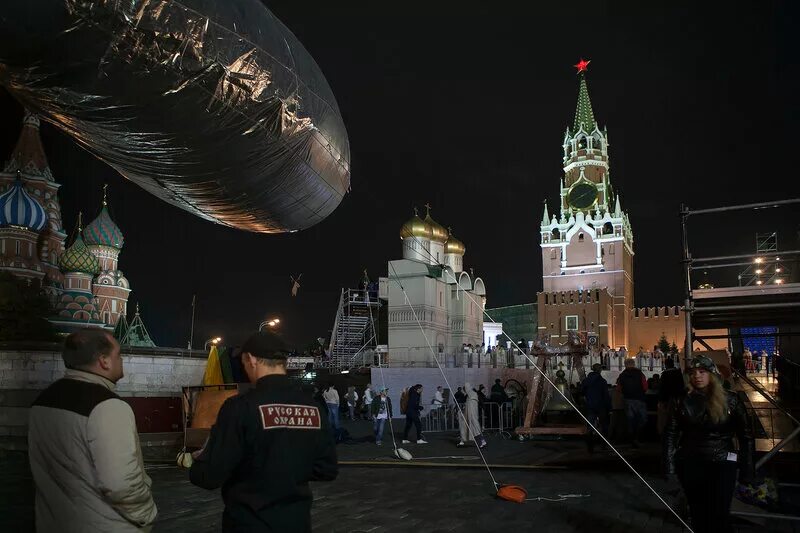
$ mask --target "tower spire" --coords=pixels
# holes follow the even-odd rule
[[[546,201],[544,203],[544,210],[542,222],[542,225],[549,225],[550,223],[550,219],[548,211],[548,209]]]
[[[108,184],[104,184],[103,189],[103,199],[102,204],[104,207],[107,206],[107,192]]]
[[[585,75],[588,65],[590,61],[581,59],[579,63],[574,66],[578,69],[578,75],[580,79],[579,86],[579,92],[573,128],[573,134],[583,127],[584,132],[591,133],[595,128],[596,124],[588,92],[588,88]]]

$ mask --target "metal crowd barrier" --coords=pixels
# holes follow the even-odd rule
[[[496,402],[485,402],[479,409],[479,418],[481,422],[483,432],[509,432],[521,425],[524,414],[520,409],[516,409],[513,400],[501,404]],[[437,408],[432,408],[421,420],[424,432],[443,432],[459,430],[459,411],[453,403]]]

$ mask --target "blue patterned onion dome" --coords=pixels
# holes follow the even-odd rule
[[[86,246],[80,234],[79,233],[72,245],[63,253],[59,259],[59,264],[62,272],[78,272],[95,275],[100,271],[100,266],[97,259]]]
[[[89,245],[101,245],[113,247],[119,249],[123,248],[124,238],[122,232],[109,215],[106,205],[104,205],[100,213],[84,230],[85,243]]]
[[[45,226],[47,219],[46,212],[39,202],[30,195],[25,189],[21,180],[16,179],[8,191],[0,196],[0,226],[5,226],[12,225],[25,227],[37,232],[42,230]]]

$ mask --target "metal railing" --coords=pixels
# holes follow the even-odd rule
[[[492,402],[484,402],[479,408],[479,417],[483,432],[509,432],[520,426],[524,415],[515,405],[512,401],[502,403]],[[432,408],[421,420],[424,432],[443,432],[459,430],[459,411],[453,403],[437,408]]]
[[[535,355],[527,355],[514,349],[503,352],[494,352],[486,354],[455,352],[440,352],[434,357],[427,347],[413,347],[400,350],[393,350],[387,354],[381,354],[381,366],[392,368],[435,368],[440,366],[444,368],[532,368],[531,359],[535,360]],[[624,370],[625,356],[594,353],[581,358],[583,366],[588,372],[593,364],[599,363],[604,370]],[[666,357],[654,358],[649,351],[644,353],[626,357],[635,359],[637,367],[645,371],[663,372]],[[377,355],[366,350],[353,360],[353,366],[378,366]],[[572,369],[572,355],[562,356],[551,356],[553,367],[557,368],[561,362],[565,370]]]

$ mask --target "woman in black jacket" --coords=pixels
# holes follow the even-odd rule
[[[688,501],[692,528],[695,533],[714,532],[726,532],[730,530],[729,517],[730,507],[737,474],[740,481],[750,482],[754,474],[753,458],[754,454],[754,441],[749,417],[742,402],[736,394],[725,390],[712,360],[706,357],[696,357],[691,361],[688,373],[688,387],[686,395],[674,401],[665,431],[664,444],[664,456],[667,475],[677,474]],[[734,448],[734,439],[738,440],[738,448]]]

